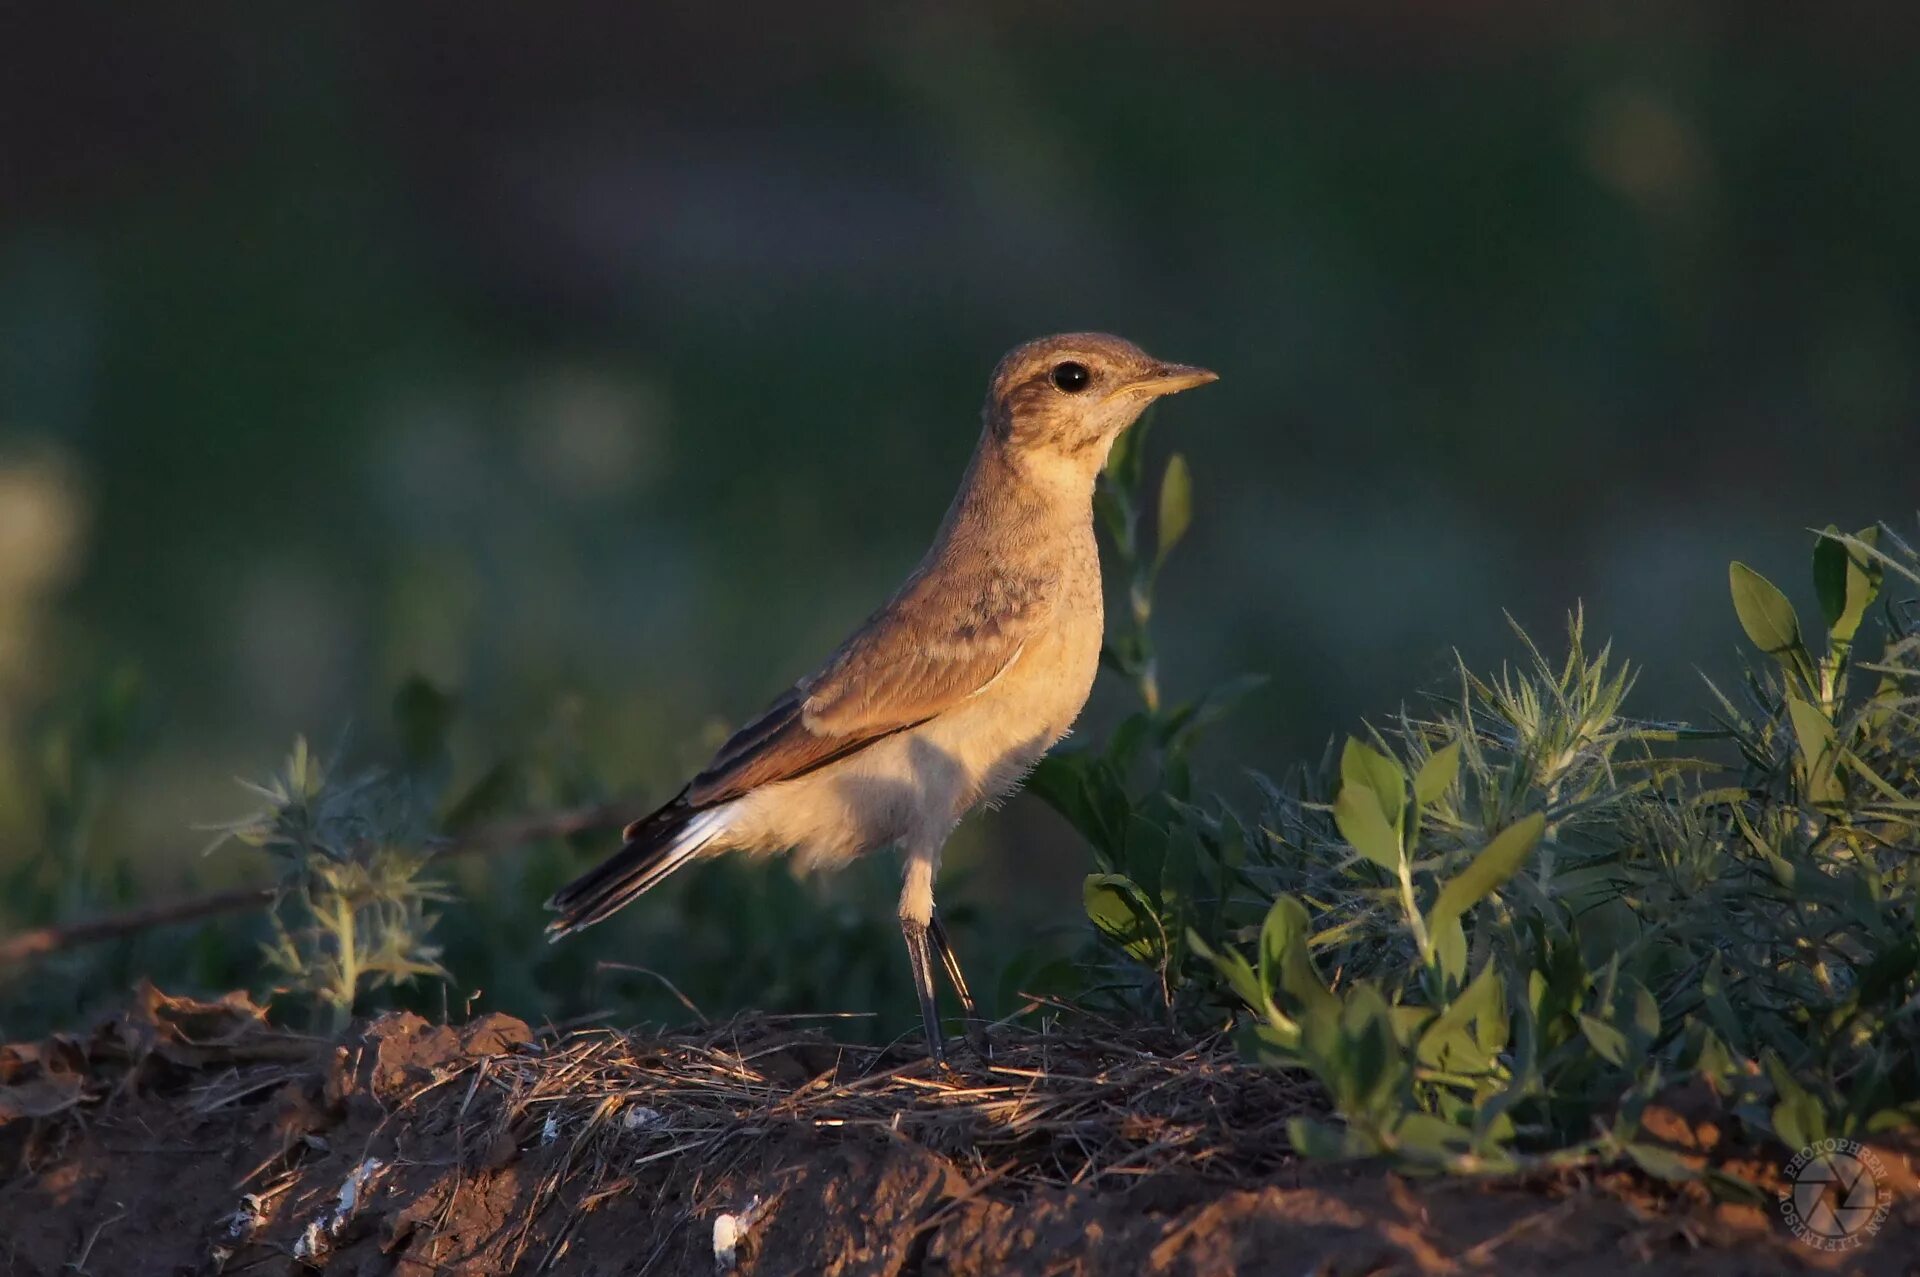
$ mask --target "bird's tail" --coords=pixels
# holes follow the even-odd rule
[[[693,810],[677,802],[626,828],[624,845],[604,862],[554,893],[545,906],[559,915],[546,928],[552,941],[605,920],[670,875],[725,830],[729,806]]]

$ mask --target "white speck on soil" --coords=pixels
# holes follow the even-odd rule
[[[716,1270],[723,1273],[732,1271],[737,1265],[739,1244],[746,1238],[762,1207],[761,1199],[757,1196],[750,1200],[744,1208],[736,1213],[724,1213],[715,1218],[713,1229],[713,1253]]]
[[[637,1106],[627,1110],[622,1117],[622,1123],[625,1130],[634,1131],[650,1129],[664,1122],[665,1116],[659,1110],[646,1106]]]
[[[357,1210],[368,1187],[386,1165],[381,1159],[370,1157],[364,1160],[349,1173],[339,1189],[334,1207],[309,1222],[293,1247],[294,1258],[305,1261],[316,1260],[324,1256],[330,1248],[333,1240],[342,1232]]]

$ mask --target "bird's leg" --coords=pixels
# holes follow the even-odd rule
[[[943,1044],[934,985],[929,933],[932,926],[936,926],[932,897],[933,858],[909,852],[899,906],[899,919],[910,962],[911,972],[923,1019],[929,1054],[935,1063],[944,1064]]]
[[[965,1028],[969,1043],[978,1057],[984,1061],[991,1058],[990,1045],[979,1019],[977,1007],[941,918],[936,909],[929,916],[929,936],[962,1006]]]
[[[942,1037],[933,980],[932,957],[929,945],[929,928],[927,923],[902,916],[901,927],[909,957],[912,975],[923,1019],[929,1055],[936,1064],[945,1064]]]

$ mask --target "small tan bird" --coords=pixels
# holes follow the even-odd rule
[[[934,904],[933,887],[945,840],[968,809],[1008,794],[1079,716],[1095,679],[1103,634],[1102,584],[1091,509],[1094,484],[1116,439],[1154,399],[1217,380],[1213,371],[1155,360],[1126,340],[1095,332],[1038,338],[1007,353],[993,373],[973,459],[930,549],[902,587],[817,669],[735,734],[671,802],[625,829],[622,849],[551,898],[553,939],[608,918],[693,858],[725,851],[793,852],[809,865],[833,866],[893,844],[904,853],[904,885],[898,909],[931,1055],[943,1058],[929,947],[936,949],[974,1033],[977,1011]]]

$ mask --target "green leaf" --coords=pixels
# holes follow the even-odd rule
[[[1582,1013],[1577,1017],[1583,1035],[1596,1052],[1608,1062],[1616,1066],[1623,1066],[1627,1057],[1628,1045],[1625,1035],[1611,1025],[1591,1015]]]
[[[1534,813],[1500,831],[1466,868],[1443,886],[1430,914],[1430,926],[1440,920],[1459,917],[1506,882],[1522,865],[1542,837],[1545,827],[1545,813]]]
[[[1488,961],[1470,985],[1458,995],[1446,1009],[1429,1023],[1418,1038],[1417,1055],[1425,1065],[1444,1070],[1462,1072],[1483,1070],[1492,1063],[1482,1044],[1483,1038],[1490,1041],[1505,1036],[1472,1034],[1468,1030],[1480,1019],[1505,1016],[1504,985],[1492,961]]]
[[[1461,742],[1456,740],[1436,751],[1422,764],[1414,780],[1415,799],[1421,807],[1429,806],[1440,799],[1453,785],[1460,769]]]
[[[1847,611],[1847,548],[1839,542],[1839,527],[1827,523],[1812,545],[1812,590],[1820,602],[1820,615],[1825,621],[1830,635]]]
[[[1876,1111],[1868,1117],[1865,1123],[1865,1130],[1873,1134],[1913,1131],[1916,1125],[1915,1116],[1896,1108],[1888,1108]]]
[[[1808,799],[1816,803],[1839,803],[1845,798],[1845,791],[1837,772],[1838,750],[1835,728],[1821,709],[1789,693],[1786,698],[1790,717],[1804,763]]]
[[[1158,543],[1156,566],[1165,560],[1187,531],[1191,521],[1192,507],[1192,488],[1189,467],[1183,455],[1175,452],[1169,459],[1163,474],[1159,495],[1157,527]]]
[[[1154,413],[1149,409],[1131,428],[1123,432],[1111,448],[1105,469],[1106,476],[1123,491],[1132,492],[1139,488],[1144,466],[1145,445]]]
[[[1166,715],[1158,731],[1163,744],[1180,745],[1219,721],[1232,711],[1241,700],[1267,683],[1267,676],[1247,674],[1234,677],[1212,687],[1197,700],[1177,708]]]
[[[1362,1155],[1369,1151],[1350,1128],[1343,1130],[1315,1120],[1303,1118],[1290,1118],[1287,1123],[1288,1140],[1295,1151],[1305,1157],[1330,1160]]]
[[[1104,751],[1106,758],[1125,771],[1138,755],[1140,750],[1152,737],[1154,726],[1153,718],[1143,711],[1128,716],[1115,728],[1110,736]]]
[[[1879,562],[1849,545],[1834,525],[1828,525],[1816,543],[1814,553],[1814,573],[1816,588],[1829,633],[1836,644],[1849,645],[1881,587],[1883,569]],[[1853,539],[1869,547],[1877,547],[1879,528],[1875,526],[1860,531]]]
[[[1708,1018],[1713,1028],[1731,1049],[1740,1052],[1748,1041],[1752,1028],[1735,1011],[1725,991],[1724,962],[1717,952],[1710,955],[1707,970],[1701,982],[1701,994]]]
[[[1846,549],[1837,539],[1839,527],[1830,523],[1816,538],[1813,555],[1813,570],[1816,593],[1826,625],[1831,632],[1846,611]]]
[[[1169,915],[1174,903],[1170,896],[1167,866],[1173,842],[1173,830],[1164,822],[1149,818],[1144,812],[1133,812],[1126,819],[1122,848],[1117,871],[1128,876],[1152,904],[1151,913],[1155,918]]]
[[[1703,1024],[1699,1026],[1700,1045],[1695,1057],[1693,1068],[1698,1075],[1705,1080],[1716,1094],[1724,1094],[1740,1074],[1740,1067],[1733,1054],[1714,1031]]]
[[[1262,990],[1288,1012],[1309,1015],[1325,1021],[1338,1012],[1339,1003],[1314,969],[1308,946],[1311,919],[1304,905],[1294,896],[1283,894],[1275,899],[1264,920],[1260,934],[1259,977]]]
[[[1220,973],[1234,993],[1250,1007],[1259,1010],[1265,1007],[1267,998],[1265,981],[1239,952],[1230,948],[1223,952],[1215,952],[1197,932],[1189,928],[1187,934],[1188,946],[1203,960],[1211,963]]]
[[[1765,1069],[1774,1085],[1778,1100],[1770,1114],[1775,1133],[1790,1150],[1798,1150],[1810,1147],[1825,1138],[1828,1129],[1825,1112],[1818,1099],[1795,1079],[1782,1060],[1770,1051],[1764,1057]]]
[[[1362,981],[1348,990],[1341,1011],[1339,1027],[1342,1040],[1341,1068],[1325,1070],[1322,1079],[1348,1115],[1381,1115],[1395,1108],[1411,1066],[1397,1032],[1391,1007],[1377,985]]]
[[[1126,496],[1113,486],[1103,484],[1096,488],[1093,497],[1093,508],[1096,517],[1116,549],[1123,554],[1130,553],[1129,534],[1131,512]],[[1110,459],[1108,475],[1112,475],[1112,463]]]
[[[1472,1147],[1473,1134],[1470,1130],[1427,1113],[1414,1112],[1407,1115],[1394,1126],[1392,1133],[1393,1144],[1397,1151],[1415,1156],[1425,1163],[1442,1164],[1451,1156],[1466,1152]]]
[[[1784,1098],[1772,1108],[1770,1116],[1776,1134],[1789,1149],[1798,1150],[1812,1146],[1820,1137],[1814,1133],[1824,1126],[1824,1116],[1811,1096],[1802,1090],[1790,1097]]]
[[[1750,640],[1764,653],[1777,656],[1801,645],[1801,633],[1795,609],[1783,593],[1763,576],[1743,563],[1734,560],[1729,569],[1730,587],[1737,615]]]
[[[1743,563],[1735,561],[1729,567],[1730,588],[1737,616],[1749,639],[1763,652],[1773,657],[1790,673],[1798,676],[1806,688],[1814,685],[1812,662],[1804,645],[1796,612],[1787,597],[1764,577]]]
[[[1720,1168],[1708,1166],[1701,1171],[1701,1180],[1715,1198],[1722,1201],[1750,1206],[1769,1206],[1774,1200],[1771,1194],[1757,1185],[1737,1175]]]
[[[1661,1025],[1661,1017],[1658,1002],[1647,988],[1637,981],[1631,981],[1633,1001],[1633,1022],[1636,1032],[1644,1042],[1650,1043],[1658,1037]]]
[[[1335,800],[1334,811],[1336,825],[1343,838],[1361,855],[1391,873],[1398,875],[1402,854],[1399,832],[1389,824],[1373,791],[1369,788],[1349,782],[1343,785]]]
[[[1900,991],[1920,966],[1920,937],[1909,936],[1878,954],[1860,970],[1855,996],[1860,1005],[1871,1006],[1890,998],[1900,999]]]
[[[1365,788],[1374,795],[1387,824],[1397,828],[1405,805],[1407,781],[1405,772],[1397,761],[1379,752],[1357,739],[1350,737],[1343,749],[1340,767],[1343,789],[1356,786]]]
[[[1261,986],[1266,989],[1274,988],[1282,973],[1287,958],[1296,946],[1304,947],[1310,920],[1303,905],[1290,895],[1276,897],[1263,922],[1259,938],[1258,969]]]
[[[1624,1150],[1643,1172],[1656,1178],[1670,1182],[1687,1182],[1699,1178],[1699,1172],[1690,1166],[1675,1152],[1660,1146],[1634,1142],[1623,1145]]]
[[[1088,915],[1098,929],[1136,960],[1153,966],[1163,944],[1159,924],[1150,904],[1141,890],[1131,879],[1119,874],[1091,874],[1083,883],[1083,902]]]
[[[1463,979],[1468,961],[1468,946],[1460,916],[1453,914],[1444,917],[1436,916],[1430,928],[1430,943],[1433,956],[1449,986],[1456,985]]]
[[[1091,753],[1080,751],[1059,751],[1041,759],[1027,779],[1024,790],[1049,805],[1093,846],[1097,856],[1110,856],[1116,849],[1116,835],[1104,823],[1099,805],[1092,792],[1097,761]]]
[[[1303,1065],[1300,1052],[1303,1035],[1299,1025],[1290,1022],[1283,1024],[1270,1020],[1252,1023],[1250,1038],[1242,1038],[1242,1053],[1270,1066],[1297,1068]]]

